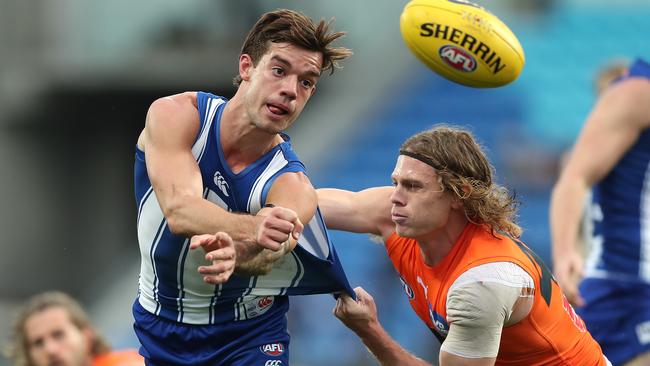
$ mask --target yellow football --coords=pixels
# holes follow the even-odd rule
[[[525,62],[524,52],[516,36],[500,19],[479,5],[463,0],[412,0],[406,5],[400,18],[400,30],[403,38],[408,47],[424,64],[443,77],[464,85],[483,88],[506,85],[516,79],[523,69]]]

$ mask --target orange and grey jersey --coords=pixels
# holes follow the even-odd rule
[[[149,312],[173,321],[191,324],[210,324],[249,319],[262,315],[274,305],[288,308],[287,295],[325,293],[345,291],[352,292],[327,233],[320,212],[316,212],[313,219],[307,224],[296,248],[282,259],[278,260],[269,274],[249,277],[234,274],[226,283],[217,286],[205,283],[196,268],[206,264],[203,250],[189,250],[189,238],[171,234],[147,173],[144,151],[137,149],[135,167],[135,191],[137,207],[137,227],[141,258],[141,268],[139,282],[139,303]],[[255,214],[264,206],[269,189],[277,177],[284,173],[305,172],[305,168],[292,150],[288,136],[283,135],[285,141],[275,147],[239,173],[234,173],[227,164],[220,142],[220,116],[228,100],[211,94],[199,92],[197,97],[200,120],[200,130],[191,150],[202,174],[204,198],[228,211]]]
[[[582,320],[574,312],[547,268],[535,254],[521,242],[499,234],[493,234],[483,226],[468,224],[450,252],[433,267],[425,265],[419,245],[414,239],[401,237],[394,233],[386,241],[386,249],[403,282],[413,309],[439,339],[443,343],[449,330],[447,319],[447,302],[449,289],[462,274],[483,264],[502,262],[514,263],[526,272],[534,280],[534,303],[529,315],[514,325],[503,328],[495,365],[581,365],[590,366],[607,364],[599,346],[587,331]]]

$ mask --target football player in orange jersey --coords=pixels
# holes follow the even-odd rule
[[[13,343],[9,353],[15,366],[144,366],[144,359],[134,350],[112,351],[109,345],[94,328],[80,304],[66,294],[52,291],[37,295],[28,300],[22,308],[16,322],[13,335]]]
[[[439,363],[444,366],[463,365],[611,365],[565,298],[550,272],[537,255],[518,239],[522,229],[514,222],[517,205],[506,189],[493,182],[493,168],[471,134],[461,129],[445,126],[438,126],[410,137],[402,146],[392,177],[394,187],[378,187],[356,192],[333,189],[318,189],[319,203],[328,228],[379,235],[383,239],[387,252],[402,280],[412,308],[441,342]],[[356,288],[358,301],[344,295],[338,299],[334,313],[343,323],[357,334],[382,365],[430,365],[411,354],[395,342],[380,325],[373,298],[361,288]]]

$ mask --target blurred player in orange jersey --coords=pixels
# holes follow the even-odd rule
[[[318,189],[319,204],[327,225],[331,229],[379,235],[384,241],[387,252],[400,276],[412,308],[441,342],[440,366],[543,365],[603,366],[611,365],[567,301],[548,269],[535,253],[517,239],[522,230],[514,221],[516,210],[515,202],[506,189],[493,182],[493,169],[484,153],[468,131],[445,126],[437,126],[432,129],[414,135],[402,145],[392,177],[394,187],[377,187],[358,192],[330,189]],[[358,302],[343,294],[338,300],[333,313],[348,327],[355,332],[383,365],[430,365],[402,348],[386,332],[379,323],[373,298],[361,288],[356,288]]]
[[[15,366],[144,366],[144,359],[134,350],[112,351],[106,341],[97,333],[80,304],[66,294],[54,291],[40,294],[33,297],[24,304],[20,311],[14,328],[13,343],[9,352]]]

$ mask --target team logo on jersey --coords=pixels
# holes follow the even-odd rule
[[[403,288],[409,299],[413,299],[414,297],[414,293],[412,289],[404,279],[400,276],[400,280],[402,284]]]
[[[440,334],[445,337],[447,336],[449,330],[449,326],[444,317],[434,311],[431,303],[428,303],[429,313],[430,319],[434,326],[436,331]]]
[[[229,188],[228,184],[225,179],[219,171],[216,171],[214,175],[214,179],[213,179],[215,184],[223,194],[227,197],[229,197],[229,196],[228,192]]]
[[[279,356],[283,354],[284,352],[284,345],[281,343],[270,343],[272,344],[267,344],[260,346],[260,351],[265,354],[269,356]]]
[[[250,303],[246,305],[246,313],[249,319],[256,317],[263,314],[269,310],[271,306],[274,302],[274,296],[265,296],[260,298],[255,301],[251,301]]]

